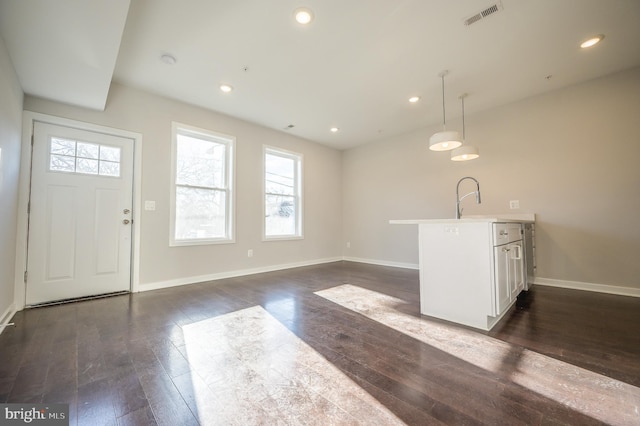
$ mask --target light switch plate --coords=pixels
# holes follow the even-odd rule
[[[145,210],[150,211],[155,211],[156,207],[156,205],[155,201],[152,201],[146,200],[144,204]]]
[[[511,200],[509,203],[510,209],[519,209],[520,207],[519,200]]]

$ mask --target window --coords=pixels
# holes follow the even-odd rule
[[[173,179],[171,199],[171,239],[171,246],[233,242],[233,155],[235,141],[234,137],[220,134],[173,122],[172,131],[172,155]]]
[[[301,189],[302,161],[302,155],[269,147],[264,147],[264,235],[265,239],[277,239],[302,238],[302,193]]]
[[[66,139],[55,137],[51,137],[49,145],[49,171],[116,177],[120,177],[120,162],[121,148],[117,147],[87,142]]]

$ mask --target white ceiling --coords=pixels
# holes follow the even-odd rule
[[[468,114],[640,65],[640,0],[502,0],[500,11],[468,27],[463,24],[464,19],[496,3],[490,0],[192,0],[132,0],[126,17],[127,0],[22,0],[0,0],[0,29],[26,93],[98,109],[104,107],[110,80],[187,102],[340,149],[344,149],[439,123],[442,119],[441,82],[438,74],[446,68],[447,120],[459,128],[460,94],[469,93],[464,105]],[[293,20],[293,10],[301,5],[311,8],[316,17],[306,28]],[[603,42],[589,50],[579,50],[578,43],[594,34],[606,34]],[[169,66],[159,59],[164,52],[173,55],[178,63]],[[236,90],[226,95],[217,88],[222,83],[231,84]],[[411,95],[422,96],[417,105],[407,102]],[[335,135],[328,130],[333,125],[341,129]]]

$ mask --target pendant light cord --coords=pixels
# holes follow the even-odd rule
[[[446,120],[445,101],[445,92],[444,81],[445,73],[443,73],[441,77],[442,83],[442,98],[443,118],[443,129],[446,129]]]
[[[466,138],[465,129],[465,116],[464,101],[465,95],[461,96],[462,106],[462,115],[463,133],[463,140],[464,142]]]

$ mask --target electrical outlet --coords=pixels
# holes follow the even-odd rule
[[[519,209],[520,207],[519,200],[511,200],[509,203],[510,209]]]
[[[346,248],[350,248],[351,244],[350,246],[350,241],[347,241],[346,244]]]
[[[247,255],[249,258],[253,257],[253,250],[251,249],[249,249],[247,253]]]

